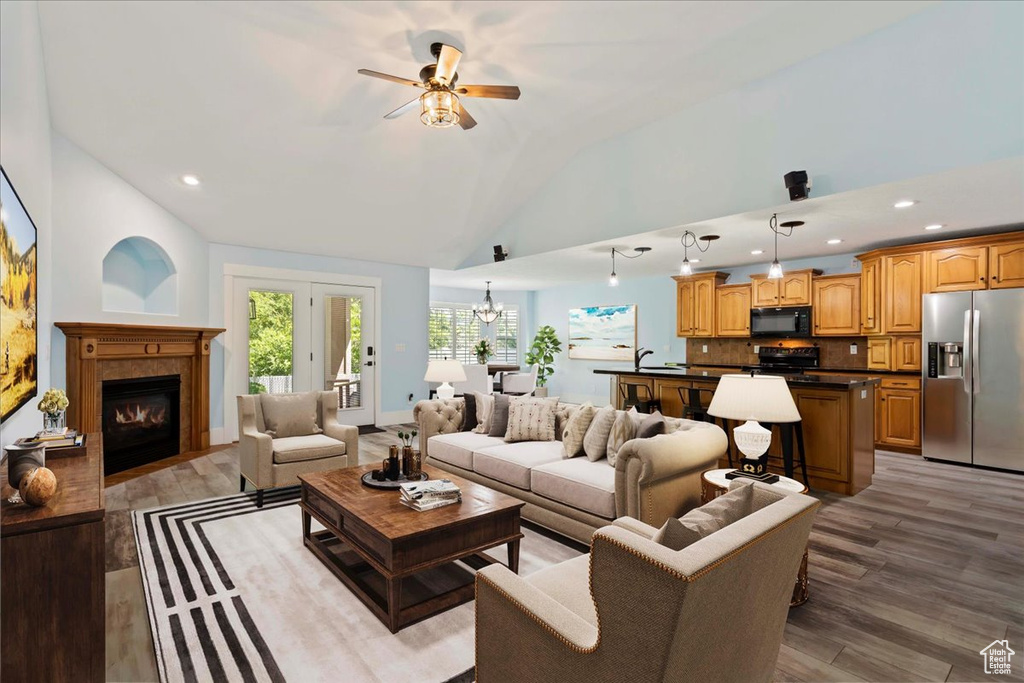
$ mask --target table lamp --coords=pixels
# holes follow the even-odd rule
[[[436,390],[437,397],[441,399],[450,399],[454,397],[455,389],[449,382],[465,382],[467,378],[463,366],[458,360],[430,360],[425,376],[424,381],[441,383]]]
[[[745,477],[771,484],[778,480],[778,476],[768,472],[766,451],[771,444],[772,431],[762,426],[758,422],[775,423],[799,422],[801,418],[784,377],[769,375],[728,374],[721,377],[707,411],[711,416],[745,422],[733,430],[734,440],[743,457],[738,470],[727,474],[727,478]]]

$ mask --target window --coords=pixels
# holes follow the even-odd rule
[[[492,338],[495,353],[490,362],[518,363],[518,312],[516,308],[506,308],[502,316],[489,329],[474,314],[470,304],[433,303],[430,308],[429,325],[429,359],[454,359],[464,363],[476,363],[473,347],[483,338]]]
[[[495,322],[497,326],[494,345],[495,354],[491,361],[503,363],[519,364],[518,337],[518,311],[515,307],[506,308],[502,316]]]

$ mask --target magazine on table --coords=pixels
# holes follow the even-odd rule
[[[427,500],[409,500],[403,497],[399,501],[404,505],[412,509],[419,511],[424,511],[438,508],[454,504],[461,503],[461,495],[451,498],[443,498]]]
[[[429,501],[443,499],[461,498],[461,492],[458,486],[448,479],[421,481],[400,484],[400,491],[403,500],[416,501]]]

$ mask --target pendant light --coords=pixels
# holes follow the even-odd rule
[[[477,318],[489,326],[491,323],[500,318],[503,313],[503,305],[500,303],[495,306],[490,291],[490,287],[491,281],[486,281],[486,287],[485,296],[481,305],[474,304],[472,309]]]
[[[695,247],[702,253],[706,251],[710,246],[711,242],[719,239],[719,235],[708,235],[698,238],[692,231],[686,230],[681,237],[681,242],[684,247],[684,259],[680,268],[680,275],[687,276],[692,275],[692,266],[688,256],[688,247]],[[701,241],[705,243],[701,247]]]
[[[621,251],[616,248],[611,248],[612,270],[607,284],[611,287],[616,287],[620,283],[616,273],[615,260],[616,255],[630,259],[638,258],[651,250],[651,247],[638,247],[634,249],[635,255],[630,255]]]
[[[773,214],[769,222],[769,228],[774,232],[774,258],[767,275],[767,279],[781,279],[785,273],[778,259],[778,238],[781,232],[784,237],[790,237],[794,228],[804,225],[804,221],[790,221],[784,222],[780,225],[777,221],[777,214]]]

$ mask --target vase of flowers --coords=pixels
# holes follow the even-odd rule
[[[69,404],[68,398],[62,389],[52,388],[45,392],[38,405],[38,410],[43,413],[43,434],[55,434],[62,433],[65,429],[65,412]]]
[[[489,339],[484,339],[480,340],[474,347],[473,351],[477,358],[479,364],[486,364],[489,357],[494,356],[494,351]]]

